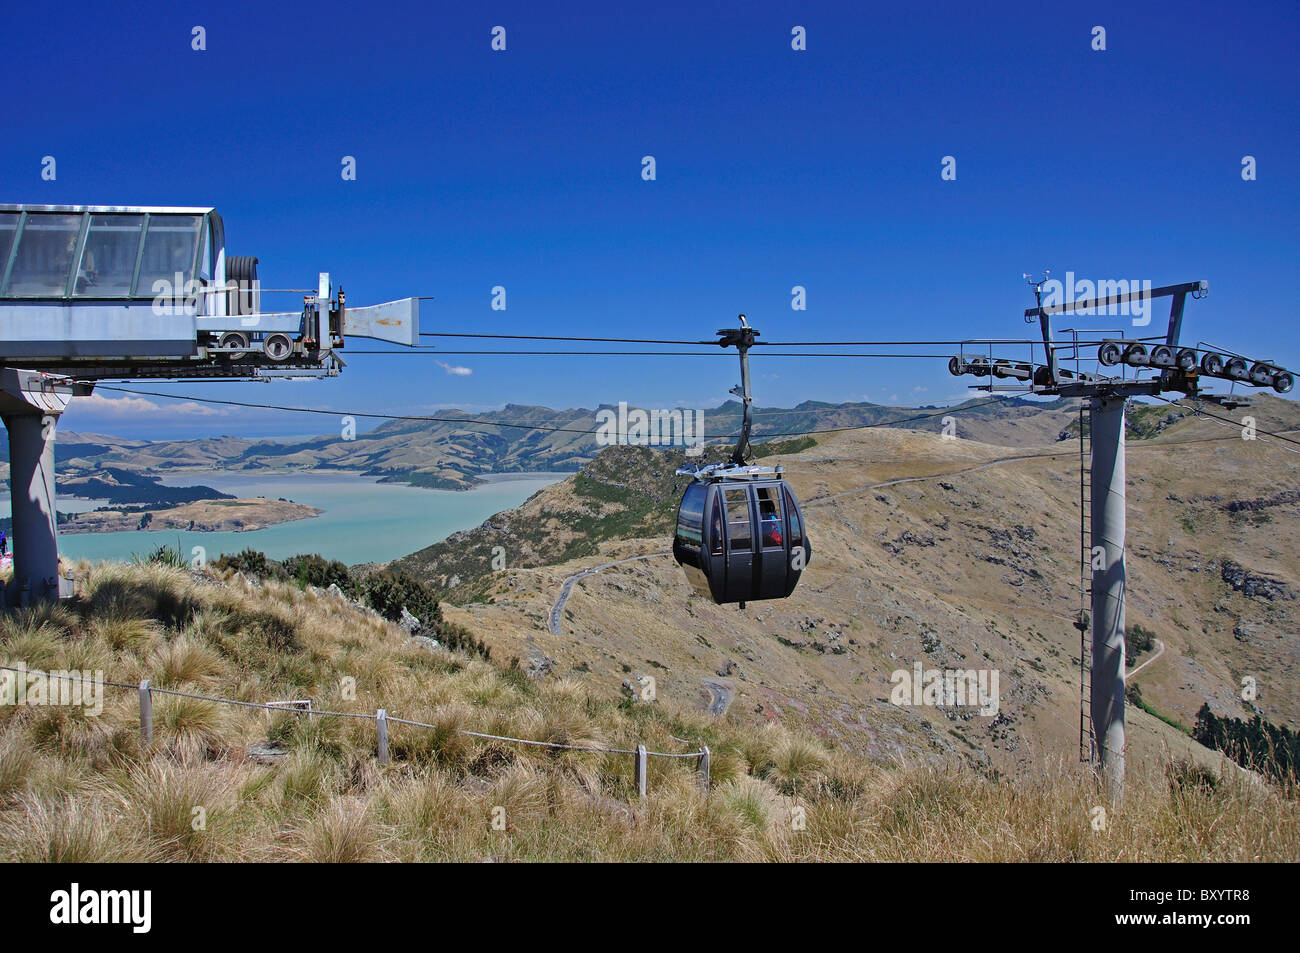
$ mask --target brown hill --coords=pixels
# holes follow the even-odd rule
[[[499,515],[457,543],[467,553],[491,542],[505,547],[506,569],[477,578],[451,594],[476,601],[447,613],[493,643],[501,654],[530,659],[534,668],[579,677],[614,695],[636,676],[653,676],[659,697],[729,710],[733,718],[800,722],[839,743],[882,757],[914,750],[965,757],[1006,771],[1077,751],[1079,642],[1071,623],[1078,609],[1078,443],[1042,441],[1013,448],[882,428],[823,437],[817,446],[780,458],[804,504],[815,555],[800,587],[788,601],[752,604],[747,611],[714,605],[691,594],[666,550],[666,534],[609,539],[593,554],[570,558],[571,540],[549,527],[613,525],[618,530],[660,525],[674,503],[664,492],[634,493],[613,478],[615,460],[658,488],[663,467],[635,467],[638,451],[618,447],[601,470],[589,470],[543,491],[518,510]],[[1129,441],[1129,624],[1152,631],[1164,650],[1134,678],[1148,707],[1187,726],[1206,700],[1217,713],[1246,716],[1257,710],[1275,723],[1300,723],[1300,692],[1295,688],[1300,459],[1271,440],[1241,440],[1239,429],[1165,408],[1134,408],[1134,424],[1165,423],[1151,439]],[[891,705],[891,673],[920,661],[927,668],[988,668],[1000,672],[1001,703],[996,717],[982,717],[967,709]],[[1130,705],[1129,752],[1137,760],[1199,749],[1184,733]],[[1299,421],[1292,403],[1264,397],[1250,412],[1262,429],[1293,429]],[[579,577],[550,630],[549,620],[567,579],[594,567],[635,556],[647,557]],[[1242,700],[1241,683],[1249,675],[1258,683],[1258,699]],[[526,569],[547,560],[548,547],[566,562]],[[1063,430],[1073,415],[1062,406],[1056,423]]]

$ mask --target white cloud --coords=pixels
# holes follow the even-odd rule
[[[457,376],[470,376],[474,371],[470,368],[465,366],[451,365],[441,361],[435,361],[447,374]]]
[[[190,401],[180,401],[160,403],[141,397],[131,396],[112,398],[96,393],[85,397],[74,398],[69,404],[69,411],[84,411],[88,413],[115,419],[130,419],[160,414],[176,417],[214,417],[229,414],[229,410]]]

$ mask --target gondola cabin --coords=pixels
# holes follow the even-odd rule
[[[673,552],[694,590],[721,605],[790,597],[811,554],[798,502],[785,480],[774,478],[694,480],[686,489],[679,508]]]

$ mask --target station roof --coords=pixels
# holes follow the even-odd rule
[[[205,280],[213,277],[218,256],[224,244],[224,229],[219,216],[212,207],[12,204],[0,204],[0,301],[107,300],[152,298],[161,284],[181,289],[194,278]]]
[[[31,212],[77,214],[87,213],[120,214],[142,213],[159,214],[206,214],[216,210],[212,207],[150,206],[109,206],[87,205],[12,204],[0,204],[0,212]]]

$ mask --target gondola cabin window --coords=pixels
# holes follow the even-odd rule
[[[752,549],[751,519],[747,487],[729,488],[725,490],[730,547],[731,551],[746,551]]]
[[[723,517],[720,499],[716,495],[713,499],[711,516],[710,549],[711,555],[718,556],[724,555],[725,551],[724,546]]]
[[[790,544],[792,548],[803,546],[803,540],[801,520],[798,508],[790,491],[787,487],[784,491],[785,495],[790,524]]]
[[[762,544],[764,548],[780,548],[784,543],[783,525],[781,515],[782,504],[779,488],[775,486],[756,487],[759,510],[759,515]]]
[[[687,490],[683,497],[679,510],[676,536],[679,545],[698,550],[702,544],[703,514],[707,491],[704,485],[694,482]]]

